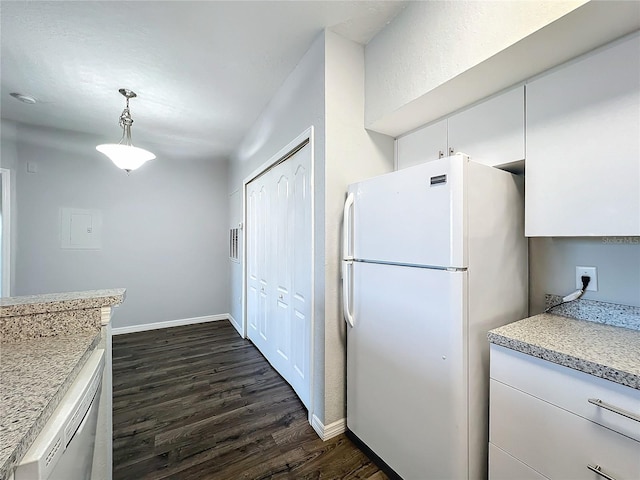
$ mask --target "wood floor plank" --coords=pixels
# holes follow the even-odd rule
[[[323,442],[309,425],[306,410],[289,385],[278,375],[250,342],[239,337],[228,321],[214,322],[117,336],[113,338],[114,436],[114,480],[211,480],[263,479],[330,480],[347,479],[386,480],[386,476],[344,434]]]

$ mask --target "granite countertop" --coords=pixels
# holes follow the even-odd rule
[[[488,334],[489,341],[495,344],[618,383],[636,389],[640,389],[640,331],[632,329],[557,315],[544,313],[491,330]]]
[[[52,294],[34,295],[15,297],[6,297],[0,298],[0,317],[24,316],[33,314],[85,309],[119,305],[124,301],[125,295],[125,289],[108,289],[106,290],[98,290],[78,292],[69,292]]]
[[[112,307],[123,303],[126,289],[111,289],[67,293],[0,298],[0,480],[8,479],[15,466],[22,458],[58,406],[89,357],[101,341],[101,334],[103,307]]]
[[[8,478],[17,461],[23,457],[59,403],[90,355],[101,341],[100,328],[90,334],[85,332],[67,336],[55,336],[18,342],[0,344],[0,480]]]

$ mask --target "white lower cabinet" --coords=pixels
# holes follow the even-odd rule
[[[640,422],[589,403],[589,399],[597,398],[617,401],[621,399],[622,405],[614,404],[616,408],[629,412],[634,416],[640,414],[640,391],[594,377],[592,392],[584,383],[586,374],[533,357],[492,345],[491,350],[490,412],[490,446],[489,475],[491,480],[511,478],[547,478],[552,480],[593,479],[640,480],[640,442],[633,438],[640,430]],[[609,422],[610,417],[621,417],[622,423]],[[597,412],[590,420],[590,411]],[[588,406],[586,410],[581,408],[582,403]],[[608,394],[607,386],[611,387],[611,395]]]
[[[545,477],[503,450],[490,443],[489,446],[489,477],[493,480],[545,480]]]

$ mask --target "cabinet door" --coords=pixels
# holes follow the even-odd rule
[[[640,235],[640,36],[634,35],[572,62],[528,84],[526,90],[527,143],[526,148],[526,236],[591,236]]]
[[[524,85],[494,97],[452,116],[448,120],[448,147],[455,152],[462,152],[470,156],[471,160],[488,165],[493,166],[519,161],[525,159],[525,142]]]
[[[613,406],[640,416],[640,390],[620,384],[497,345],[491,344],[491,378],[531,395],[640,442],[640,424],[632,419],[590,403],[588,399],[595,398]]]
[[[489,472],[488,476],[489,480],[545,480],[546,478],[520,461],[494,445],[490,442],[489,447]]]
[[[397,170],[413,166],[425,162],[434,160],[447,155],[447,120],[445,119],[420,129],[397,139],[396,149],[397,161]]]
[[[560,480],[569,479],[585,479],[594,480],[600,477],[588,469],[588,465],[601,467],[603,472],[618,480],[637,480],[640,476],[640,443],[627,437],[495,380],[490,379],[490,442],[537,471],[547,478]]]

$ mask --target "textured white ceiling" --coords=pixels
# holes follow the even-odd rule
[[[231,152],[323,28],[327,27],[348,38],[365,44],[401,10],[406,2],[380,1],[196,1],[61,1],[4,1],[0,2],[1,90],[1,118],[22,123],[97,134],[111,141],[119,140],[121,132],[116,122],[124,106],[124,98],[116,91],[122,87],[134,90],[139,97],[131,101],[133,143],[162,156],[185,158],[193,157],[217,159],[224,158]],[[10,98],[11,91],[27,94],[40,100],[36,105],[27,105]]]

